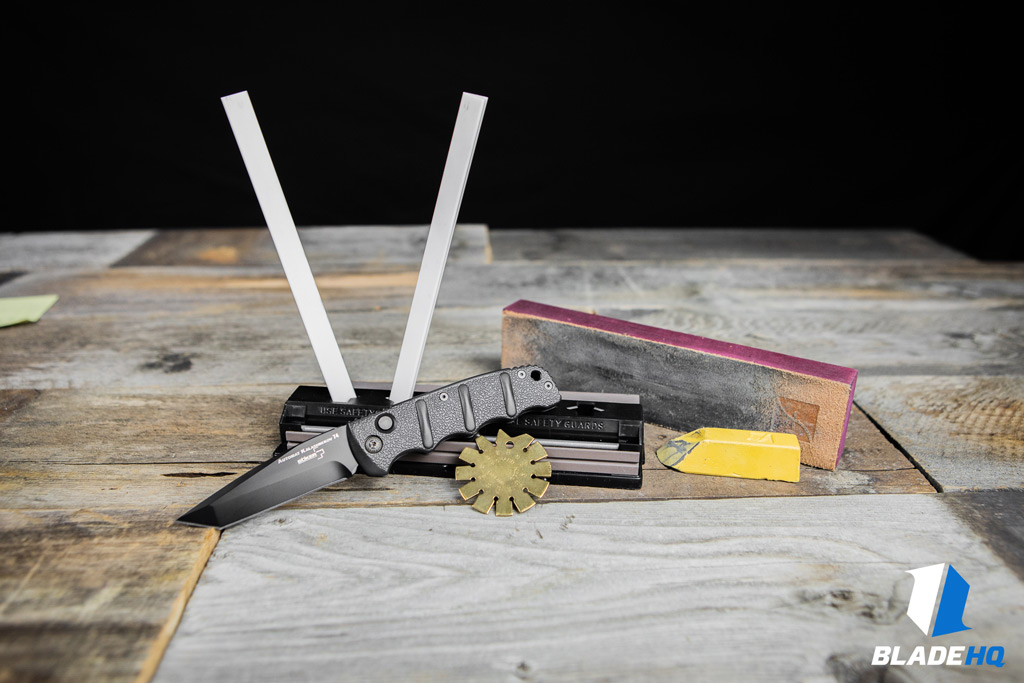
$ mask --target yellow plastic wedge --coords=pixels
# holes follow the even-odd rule
[[[687,473],[757,479],[799,482],[800,447],[797,437],[792,434],[717,428],[703,428],[672,439],[657,451],[658,459],[668,467]]]

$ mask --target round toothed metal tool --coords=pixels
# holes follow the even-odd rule
[[[494,505],[496,516],[512,516],[514,504],[521,514],[535,505],[534,497],[539,498],[547,491],[549,483],[544,477],[550,477],[552,470],[551,464],[545,460],[547,454],[543,447],[528,434],[512,437],[499,430],[494,444],[482,436],[475,439],[479,450],[466,447],[458,457],[470,465],[456,467],[455,479],[468,482],[458,490],[465,501],[477,496],[473,508],[486,515]]]

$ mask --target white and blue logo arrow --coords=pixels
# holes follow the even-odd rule
[[[915,583],[907,611],[908,616],[925,634],[934,637],[969,630],[963,623],[963,615],[970,586],[951,565],[943,563],[906,571],[914,576]]]

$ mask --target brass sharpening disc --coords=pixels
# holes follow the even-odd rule
[[[477,496],[472,508],[487,515],[493,505],[497,516],[511,516],[513,512],[513,503],[521,514],[535,505],[534,497],[539,498],[548,490],[549,482],[542,477],[549,477],[552,472],[551,464],[543,459],[548,456],[543,447],[528,434],[512,437],[499,429],[495,444],[480,435],[476,440],[479,450],[466,447],[458,457],[470,465],[456,467],[455,480],[468,482],[458,490],[465,501]]]

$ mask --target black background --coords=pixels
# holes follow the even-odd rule
[[[1022,223],[1018,40],[1007,16],[921,7],[894,11],[821,3],[810,8],[733,8],[714,14],[687,11],[602,10],[589,5],[472,5],[355,11],[344,5],[216,9],[188,4],[104,14],[91,10],[38,10],[15,24],[25,47],[8,54],[7,105],[14,113],[15,185],[5,230],[244,226],[264,224],[218,98],[243,89],[250,93],[297,225],[429,223],[461,91],[490,97],[459,221],[489,223],[493,228],[597,226],[910,227],[981,258],[1024,258],[1017,239]]]

